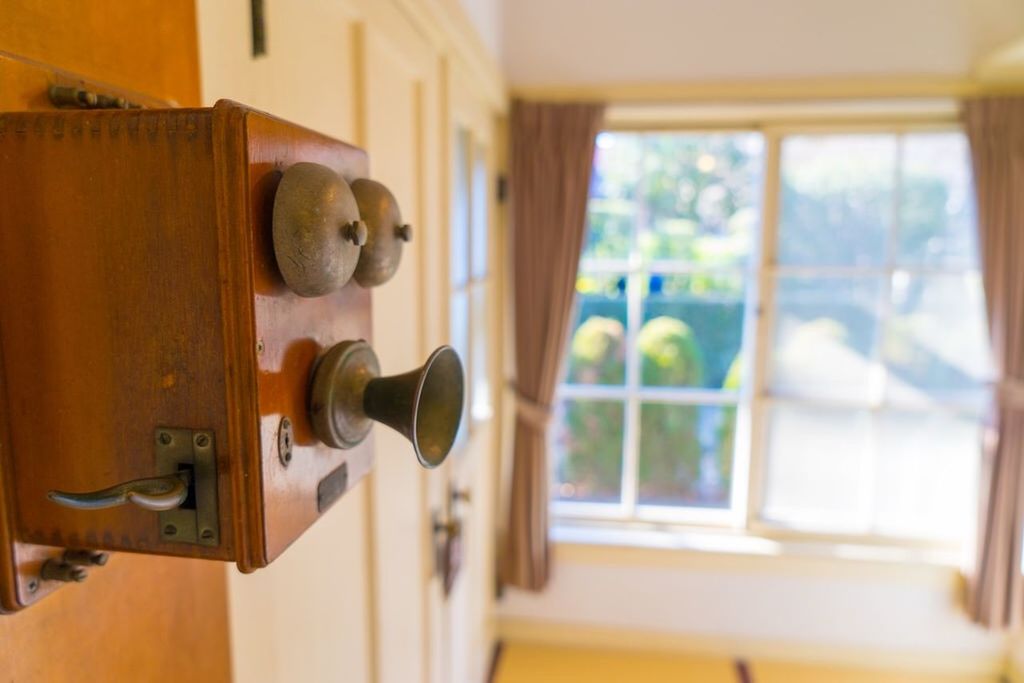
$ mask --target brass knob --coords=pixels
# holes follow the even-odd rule
[[[461,523],[458,519],[454,519],[444,522],[437,520],[434,521],[433,528],[435,534],[445,534],[450,537],[459,535],[461,531]]]
[[[368,237],[368,229],[366,223],[360,220],[348,224],[342,228],[342,233],[344,238],[356,245],[361,247],[366,244]]]
[[[54,490],[49,491],[47,496],[51,501],[66,507],[83,510],[102,509],[132,503],[144,509],[155,511],[164,511],[178,508],[187,498],[191,477],[186,471],[160,477],[133,480],[95,491],[76,493]]]

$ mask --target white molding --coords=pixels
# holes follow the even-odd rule
[[[391,0],[428,39],[441,54],[458,61],[473,78],[474,89],[496,112],[503,112],[507,109],[509,98],[505,78],[496,56],[490,53],[457,0]]]
[[[669,567],[687,570],[738,572],[754,575],[774,575],[902,581],[919,586],[927,585],[950,595],[963,595],[966,580],[961,570],[949,564],[949,554],[921,549],[913,551],[897,547],[886,548],[849,544],[806,542],[710,531],[695,531],[685,534],[669,534],[657,531],[624,531],[619,534],[620,540],[627,535],[634,545],[586,540],[582,528],[569,532],[563,528],[555,528],[554,564],[613,566],[628,568]]]
[[[745,127],[758,128],[771,124],[784,123],[790,124],[858,121],[878,121],[895,123],[907,121],[930,121],[943,122],[956,121],[960,115],[960,102],[952,98],[926,98],[920,99],[798,100],[747,102],[633,103],[613,104],[607,108],[606,119],[608,126],[614,128],[643,128],[671,126],[707,126],[727,128]]]

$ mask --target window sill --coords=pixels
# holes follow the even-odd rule
[[[859,572],[868,567],[877,567],[880,571],[905,570],[917,577],[926,572],[947,578],[950,573],[958,574],[963,560],[959,552],[943,548],[911,547],[857,543],[841,540],[806,540],[782,539],[750,533],[690,528],[632,528],[610,525],[585,525],[557,519],[550,533],[557,555],[564,559],[588,563],[673,564],[726,567],[740,567],[745,564],[820,567],[828,569],[847,568]]]

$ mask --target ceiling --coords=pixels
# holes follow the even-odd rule
[[[976,61],[1024,33],[1024,2],[1017,0],[461,0],[469,13],[489,36],[485,39],[500,56],[512,87],[574,86],[835,78],[925,76],[960,77],[968,75]]]

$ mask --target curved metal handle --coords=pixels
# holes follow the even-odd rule
[[[52,490],[47,493],[47,497],[55,503],[72,508],[86,510],[102,509],[132,503],[144,509],[155,511],[165,511],[179,507],[187,498],[191,475],[185,471],[174,474],[159,477],[140,479],[121,483],[105,489],[89,492],[76,493]]]

